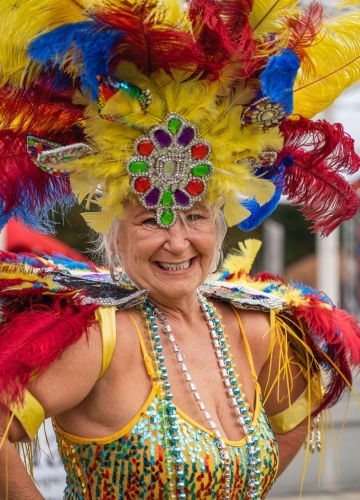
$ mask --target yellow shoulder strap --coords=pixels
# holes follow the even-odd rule
[[[24,397],[24,404],[11,404],[9,407],[10,410],[20,422],[29,438],[33,440],[36,434],[42,423],[45,419],[45,412],[42,406],[32,394],[28,391],[26,391]]]
[[[144,342],[139,328],[133,316],[129,313],[128,314],[129,316],[133,322],[135,326],[138,336],[140,345],[144,359],[146,369],[149,376],[153,381],[157,378],[156,375],[151,357],[148,353]]]
[[[116,309],[115,305],[110,307],[99,307],[96,311],[95,316],[100,325],[101,330],[102,342],[102,367],[98,379],[99,380],[104,376],[109,366],[115,349],[116,341]]]
[[[286,433],[298,426],[305,418],[309,418],[312,412],[316,407],[316,405],[321,398],[323,391],[323,389],[317,377],[313,377],[311,380],[309,385],[294,403],[283,411],[281,413],[268,417],[272,429],[275,433],[282,434]]]

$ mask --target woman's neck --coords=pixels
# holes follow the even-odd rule
[[[162,312],[169,322],[169,323],[184,324],[191,328],[192,325],[197,325],[204,319],[198,299],[197,292],[194,292],[192,295],[184,297],[178,298],[169,297],[169,298],[154,296],[150,293],[148,298],[150,302]]]

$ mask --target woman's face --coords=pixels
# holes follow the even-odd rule
[[[207,275],[214,256],[216,240],[216,226],[212,211],[204,205],[198,203],[188,211],[184,212],[186,223],[179,216],[177,222],[168,229],[160,228],[156,223],[155,212],[146,210],[139,202],[133,203],[129,202],[126,207],[127,215],[126,219],[120,221],[117,239],[117,247],[125,272],[134,283],[141,289],[149,289],[152,296],[160,299],[183,297],[193,294],[199,285],[203,283]]]

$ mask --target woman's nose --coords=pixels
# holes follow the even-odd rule
[[[179,218],[173,226],[166,230],[166,240],[163,246],[163,248],[173,253],[180,254],[186,250],[190,246],[189,235],[189,230]]]

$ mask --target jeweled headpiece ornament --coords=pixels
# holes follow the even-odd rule
[[[64,208],[87,197],[85,219],[94,230],[107,233],[114,219],[124,217],[123,200],[137,198],[148,210],[155,210],[158,224],[164,228],[175,224],[179,211],[188,209],[197,201],[221,204],[229,225],[237,224],[244,230],[252,229],[274,210],[282,193],[294,204],[300,204],[305,217],[313,222],[313,228],[325,236],[344,220],[354,215],[358,206],[357,196],[341,174],[358,171],[360,164],[353,142],[339,124],[332,125],[323,120],[311,121],[312,117],[330,105],[341,92],[359,79],[360,67],[359,7],[355,1],[339,2],[338,18],[324,18],[321,4],[314,2],[302,9],[294,1],[232,0],[228,1],[192,0],[185,6],[176,0],[161,2],[157,0],[81,0],[24,0],[15,4],[10,0],[2,1],[2,21],[0,29],[0,159],[0,223],[2,227],[12,215],[38,230],[52,230],[46,213],[58,203]]]

